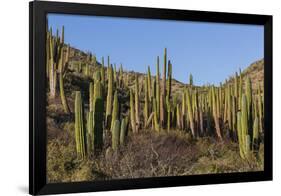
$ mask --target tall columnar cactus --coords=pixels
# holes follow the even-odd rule
[[[102,57],[102,61],[101,70],[101,80],[103,87],[105,84],[105,68],[104,61],[104,57]]]
[[[84,74],[85,76],[89,76],[90,74],[89,64],[86,63],[84,66]]]
[[[102,86],[101,81],[97,80],[94,85],[94,99],[93,110],[94,120],[93,124],[94,136],[94,146],[95,152],[99,152],[102,148],[103,144],[103,133],[104,107],[104,102],[102,94]]]
[[[250,155],[250,136],[248,130],[248,112],[247,99],[245,95],[242,96],[241,109],[241,115],[239,111],[237,115],[239,125],[238,128],[238,135],[240,151],[240,155],[242,159],[248,159]]]
[[[77,155],[78,159],[85,159],[87,154],[86,143],[86,134],[84,126],[84,120],[83,105],[80,91],[76,91],[75,102],[75,135],[76,147]]]
[[[88,155],[91,155],[91,153],[94,149],[93,143],[94,145],[93,137],[94,139],[93,135],[94,131],[93,133],[93,112],[90,112],[90,110],[87,114],[87,131],[86,135],[87,141],[87,149]]]
[[[113,84],[114,82],[114,87],[117,87],[118,85],[118,80],[117,71],[116,64],[114,64],[113,77],[114,81]]]
[[[126,116],[126,117],[122,119],[121,123],[120,134],[120,145],[124,145],[126,136],[127,136],[128,122],[128,116]]]
[[[230,88],[228,89],[227,98],[227,107],[228,105],[227,110],[227,116],[228,128],[231,135],[233,134],[232,123],[232,112],[231,114],[232,106],[232,97],[230,92]]]
[[[157,116],[160,117],[160,92],[161,94],[160,89],[160,78],[159,63],[159,56],[158,55],[157,60],[156,71],[157,69],[156,76],[156,100],[157,112]]]
[[[144,120],[144,124],[145,128],[147,128],[147,124],[149,116],[149,93],[147,92],[149,92],[148,88],[149,90],[148,81],[148,76],[146,76],[145,79],[145,88],[144,107],[143,111],[144,113],[143,112]]]
[[[134,97],[133,92],[130,88],[130,119],[132,131],[135,133],[136,131],[136,125],[135,114],[135,110]]]
[[[166,96],[166,74],[167,58],[167,48],[165,48],[164,51],[164,57],[163,66],[163,70],[162,85],[162,92],[164,99]]]
[[[166,125],[166,114],[165,103],[165,99],[163,93],[160,95],[160,125],[163,129]]]
[[[182,125],[181,118],[182,120],[181,112],[179,104],[177,104],[176,111],[177,126],[177,128],[181,130],[182,129]]]
[[[112,148],[113,150],[117,150],[119,146],[120,136],[120,122],[119,120],[115,120],[113,124],[112,131]]]
[[[119,75],[118,80],[118,84],[120,88],[123,88],[123,67],[121,63],[119,70],[119,74],[117,75]]]
[[[147,88],[149,100],[150,102],[152,98],[151,86],[152,84],[151,79],[151,75],[150,66],[148,66],[147,76],[148,88]]]
[[[259,129],[260,131],[259,124],[259,120],[258,116],[256,116],[254,121],[253,128],[253,137],[252,144],[252,148],[255,153],[257,153],[257,152],[259,149],[259,131],[260,133]]]
[[[92,112],[93,110],[94,96],[94,86],[93,82],[90,82],[89,89],[89,111]]]
[[[236,71],[234,81],[234,93],[235,91],[234,95],[236,99],[238,98],[239,94],[239,88],[238,79],[238,75]]]
[[[187,110],[186,101],[185,93],[183,91],[182,96],[182,102],[181,115],[182,113],[181,120],[181,124],[182,124],[181,126],[184,131],[186,128],[186,120],[185,122],[187,112],[185,111]]]
[[[237,111],[236,100],[238,98],[234,97],[232,99],[232,115],[231,113],[232,117],[232,125],[233,139],[236,140],[237,136],[237,118],[236,120],[237,115]]]
[[[159,119],[158,121],[159,118],[157,114],[157,107],[156,100],[157,99],[153,98],[153,106],[154,118],[154,122],[153,120],[154,124],[153,125],[155,130],[158,132],[160,132],[160,130]]]
[[[108,86],[107,93],[106,111],[106,127],[109,128],[110,128],[111,116],[112,112],[113,96],[113,71],[111,66],[110,65],[107,69]],[[108,60],[109,62],[109,57]]]
[[[119,110],[118,95],[116,90],[114,94],[113,109],[112,113],[111,128],[111,132],[112,130],[112,129],[114,125],[115,120],[118,120],[119,118]]]
[[[189,122],[191,130],[191,131],[194,138],[197,136],[194,123],[193,112],[191,99],[189,91],[189,89],[188,89],[184,92],[186,92],[187,106],[189,120],[190,124]]]
[[[140,109],[139,96],[139,83],[138,76],[136,73],[135,78],[135,113],[136,119],[135,117],[136,121],[136,131],[138,132],[139,129],[141,125],[140,124],[139,107]]]
[[[61,100],[65,113],[70,113],[70,110],[68,105],[67,100],[65,96],[64,87],[64,77],[63,79],[64,73],[64,68],[68,62],[63,61],[63,49],[61,49],[59,59],[58,69],[59,75],[59,80],[60,94]]]
[[[166,100],[167,108],[167,131],[169,132],[171,128],[171,119],[172,121],[171,114],[171,105],[169,100]]]
[[[50,97],[53,98],[56,96],[56,86],[57,82],[56,63],[54,57],[56,47],[53,45],[55,45],[55,41],[52,35],[53,34],[50,34],[49,39],[49,60],[47,62],[49,65],[49,81],[50,93]]]
[[[172,78],[172,65],[169,59],[168,64],[168,77],[167,92],[167,96],[169,100],[171,97],[171,92]]]
[[[258,106],[258,110],[259,124],[259,128],[261,133],[263,129],[263,118],[264,118],[263,114],[264,116],[263,112],[264,114],[263,109],[263,105],[262,94],[260,85],[259,84],[258,91],[258,104],[257,102]]]
[[[213,86],[211,90],[212,92],[212,103],[213,109],[212,107],[213,115],[213,116],[215,124],[216,133],[220,141],[221,140],[222,140],[221,130],[219,122],[219,118],[217,109],[217,105],[218,103],[217,98],[216,96],[214,87]]]
[[[253,121],[252,108],[253,110],[252,106],[253,102],[251,101],[253,100],[252,97],[252,87],[250,78],[248,77],[246,81],[246,90],[245,92],[247,100],[248,114],[248,122],[249,120],[248,124],[249,134],[252,138],[253,132]]]

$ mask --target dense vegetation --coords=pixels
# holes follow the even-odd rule
[[[104,57],[98,62],[95,55],[87,54],[72,48],[64,43],[64,27],[61,34],[52,35],[52,28],[47,33],[47,62],[46,66],[48,82],[47,130],[48,134],[48,142],[47,173],[49,182],[113,179],[111,178],[129,178],[227,172],[254,171],[263,169],[263,90],[259,83],[253,87],[249,71],[237,73],[224,83],[219,86],[212,85],[200,86],[194,86],[192,74],[189,78],[189,84],[182,84],[173,78],[171,60],[167,60],[167,49],[164,48],[162,76],[159,70],[160,62],[158,55],[156,62],[156,75],[152,77],[149,65],[146,74],[125,71],[121,64],[118,71],[115,64],[111,64],[109,56],[105,66]]]

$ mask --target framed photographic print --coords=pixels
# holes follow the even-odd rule
[[[44,194],[67,193],[146,188],[272,180],[272,16],[149,8],[34,1],[30,3],[30,160],[30,194]]]

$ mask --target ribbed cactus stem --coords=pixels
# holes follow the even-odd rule
[[[139,83],[138,76],[136,73],[135,78],[135,111],[136,127],[136,131],[137,133],[140,127],[140,121],[139,110],[140,106],[139,99]]]
[[[115,91],[114,95],[113,108],[112,113],[111,128],[111,132],[112,130],[112,129],[114,125],[115,120],[118,120],[119,118],[119,109],[118,96],[117,91]]]
[[[104,107],[104,102],[102,94],[102,86],[101,82],[97,80],[94,85],[94,102],[93,107],[94,120],[93,124],[94,136],[94,146],[95,152],[99,152],[102,148],[103,144],[103,133]]]
[[[186,91],[187,107],[190,127],[191,129],[192,135],[195,139],[196,135],[196,134],[194,122],[193,112],[191,98],[189,91],[190,90],[186,90]]]
[[[162,75],[163,73],[162,80],[162,92],[164,99],[166,96],[166,75],[167,59],[167,48],[165,48],[164,51],[164,56],[163,67],[163,71]]]
[[[104,61],[104,57],[102,57],[102,61],[101,72],[101,80],[103,87],[105,84],[105,68]]]
[[[156,69],[157,67],[156,78],[156,98],[157,114],[158,119],[160,116],[160,92],[161,94],[160,89],[160,79],[159,64],[159,55],[157,58],[157,62]]]
[[[76,91],[75,102],[75,135],[76,147],[77,155],[78,159],[85,159],[87,151],[86,150],[86,133],[84,127],[84,122],[83,109],[83,105],[80,91]]]
[[[64,65],[62,64],[66,62],[63,62],[63,52],[61,51],[63,51],[61,48],[59,59],[59,63],[58,67],[59,75],[59,82],[60,92],[60,96],[64,111],[66,112],[64,113],[70,113],[70,110],[68,105],[67,100],[65,96],[64,87],[64,83],[63,74],[64,76],[63,70]]]
[[[133,92],[130,88],[130,119],[132,131],[135,133],[136,131],[136,127],[135,114],[135,110],[134,97]]]
[[[154,116],[153,114],[154,118],[154,122],[153,120],[154,124],[154,129],[158,132],[160,132],[160,128],[157,114],[157,107],[156,100],[157,99],[153,98],[153,110]]]
[[[237,112],[237,131],[238,137],[239,147],[240,157],[243,159],[245,159],[244,148],[245,145],[244,142],[242,130],[242,117],[241,112]]]
[[[152,98],[151,85],[152,85],[151,76],[150,66],[148,66],[147,76],[148,88],[147,88],[149,100],[150,102]]]
[[[113,124],[112,131],[112,148],[113,150],[117,150],[119,146],[120,134],[120,122],[119,120],[115,120]]]
[[[252,148],[254,152],[257,152],[259,148],[259,119],[256,115],[255,121],[254,119],[253,130],[253,135]]]
[[[253,107],[252,106],[253,102],[252,93],[252,86],[250,78],[248,77],[246,81],[246,90],[245,92],[247,100],[248,114],[248,126],[249,134],[252,138],[253,134],[253,118],[252,111]]]
[[[93,119],[93,112],[91,111],[90,110],[87,114],[87,146],[88,146],[87,150],[90,155],[91,151],[92,153],[94,149],[94,137],[93,122],[94,122]]]
[[[128,123],[128,118],[126,115],[126,117],[122,119],[121,123],[120,134],[120,145],[124,145],[126,136],[127,135]]]
[[[144,110],[144,120],[145,128],[147,127],[147,123],[149,116],[149,95],[148,90],[149,92],[148,88],[149,90],[148,81],[148,76],[146,76],[145,79],[145,95],[144,99],[145,99],[144,107],[143,112]]]
[[[172,81],[172,65],[170,61],[168,61],[168,77],[167,92],[167,96],[169,100],[171,97],[171,91],[172,87],[171,89]]]
[[[108,86],[107,93],[106,111],[106,127],[109,128],[110,128],[111,118],[112,111],[113,99],[113,71],[111,66],[110,65],[107,69]],[[108,60],[109,62],[109,58],[108,56]]]
[[[221,139],[222,141],[221,129],[220,127],[218,114],[217,109],[217,103],[218,105],[217,98],[215,92],[215,90],[213,86],[212,88],[212,101],[213,109],[212,107],[214,121],[215,123],[216,133],[220,141]]]

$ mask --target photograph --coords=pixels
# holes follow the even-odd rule
[[[264,171],[264,136],[266,132],[264,125],[264,25],[156,19],[52,13],[47,13],[46,18],[46,65],[43,64],[46,76],[45,92],[46,96],[46,171],[47,183],[61,183],[163,177]]]

